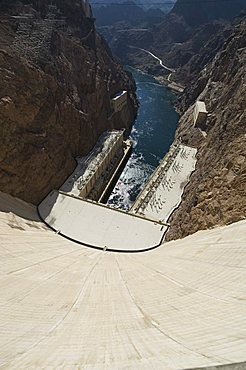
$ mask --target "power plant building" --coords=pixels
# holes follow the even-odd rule
[[[110,164],[114,162],[116,157],[122,158],[123,154],[123,140],[124,130],[117,131],[113,130],[105,133],[100,137],[96,145],[90,154],[85,163],[85,170],[80,180],[80,196],[85,198],[92,190],[96,182],[105,172],[110,165]]]
[[[129,140],[124,141],[124,129],[120,130],[113,130],[104,132],[99,138],[96,144],[90,153],[84,157],[77,157],[77,166],[75,170],[60,188],[60,191],[72,195],[97,201],[102,198],[103,194],[105,200],[105,190],[108,194],[108,189],[116,176],[122,168],[130,153],[132,145],[131,141]]]

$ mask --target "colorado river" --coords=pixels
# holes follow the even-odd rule
[[[133,152],[108,201],[109,205],[126,210],[130,208],[142,188],[163,157],[168,151],[173,141],[178,120],[178,116],[172,104],[175,99],[175,95],[164,87],[156,82],[151,76],[144,74],[133,68],[128,68],[132,73],[135,79],[137,87],[137,94],[140,105],[137,118],[134,124],[131,134],[131,138],[133,141]]]

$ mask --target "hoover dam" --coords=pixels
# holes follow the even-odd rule
[[[122,131],[105,134],[88,157],[78,159],[78,165],[59,190],[52,190],[44,200],[36,207],[0,191],[0,278],[1,284],[0,307],[0,369],[75,369],[98,370],[134,369],[149,370],[208,369],[239,370],[246,369],[246,220],[236,222],[228,226],[212,228],[175,241],[164,242],[170,216],[180,203],[183,192],[196,165],[196,149],[175,140],[128,212],[98,203],[85,195],[91,193],[106,167],[114,169],[118,164],[122,155]],[[119,138],[119,157],[115,158],[116,148],[106,145],[107,140]],[[91,165],[87,168],[84,161],[91,159]]]
[[[170,216],[178,206],[191,174],[195,170],[197,149],[176,140],[144,187],[129,212],[96,203],[101,189],[102,174],[108,166],[111,174],[124,155],[122,148],[123,132],[112,131],[104,134],[88,157],[78,159],[78,165],[59,190],[52,190],[44,200],[36,207],[0,191],[0,281],[1,285],[0,306],[0,369],[62,369],[111,370],[122,369],[147,370],[210,369],[239,370],[246,369],[246,221],[242,220],[228,226],[212,228],[175,241],[164,242]],[[94,189],[97,182],[99,191],[90,200],[88,196]],[[108,140],[116,140],[114,145],[108,145]]]
[[[121,253],[96,250],[80,245],[68,240],[47,228],[38,217],[36,208],[1,192],[1,211],[0,216],[1,252],[0,341],[0,369],[172,369],[219,368],[222,364],[224,369],[246,369],[246,349],[246,307],[245,303],[246,291],[245,283],[246,275],[246,220],[228,226],[200,232],[184,239],[166,243],[151,251],[138,253]]]
[[[204,65],[209,44],[198,52],[200,59],[192,59],[197,68],[201,68],[202,79],[187,68],[182,71],[191,80],[179,103],[180,121],[172,104],[174,99],[155,80],[143,75],[136,84],[133,79],[114,58],[105,41],[96,31],[91,7],[87,0],[61,1],[13,0],[0,4],[0,78],[0,260],[0,370],[246,370],[246,244],[245,181],[246,177],[245,130],[245,21],[240,21],[226,41],[211,38],[212,46],[222,44]],[[146,55],[158,61],[162,71],[166,70],[168,82],[175,83],[174,76],[180,72],[162,54],[143,45]],[[106,206],[109,193],[119,177],[117,184]],[[133,155],[119,176],[132,150]],[[136,88],[139,95],[140,109],[137,117],[138,102]],[[130,131],[135,118],[136,123],[131,136]],[[175,16],[174,29],[179,25]],[[195,19],[195,11],[188,14]],[[156,40],[163,40],[162,32]]]

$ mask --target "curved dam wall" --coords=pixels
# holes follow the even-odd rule
[[[2,194],[0,198],[0,282],[1,286],[0,305],[0,369],[121,369],[148,370],[153,368],[169,370],[206,368],[245,369],[246,351],[246,284],[246,220],[228,226],[200,232],[184,239],[167,243],[154,250],[142,253],[113,253],[92,249],[70,241],[50,230],[40,220],[34,207]]]

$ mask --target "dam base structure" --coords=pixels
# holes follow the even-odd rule
[[[71,175],[60,188],[61,191],[68,194],[97,201],[101,201],[105,199],[116,180],[119,174],[122,170],[131,153],[132,144],[130,140],[124,140],[124,130],[114,130],[110,131],[106,131],[101,135],[92,151],[86,157],[77,157],[77,167]]]

